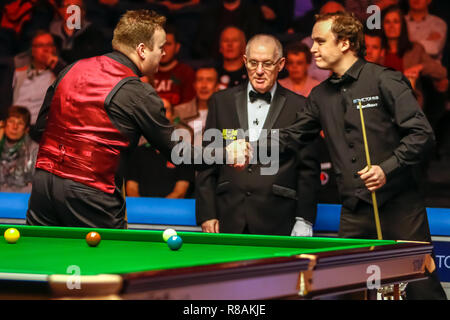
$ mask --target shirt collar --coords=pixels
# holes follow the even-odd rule
[[[349,79],[357,80],[362,69],[366,63],[367,62],[363,59],[362,58],[358,58],[358,60],[346,71],[342,77],[337,77],[335,73],[328,79],[334,84],[336,84],[344,82]]]
[[[31,80],[32,79],[36,76],[40,76],[42,74],[50,72],[51,71],[47,68],[48,69],[43,69],[39,70],[35,68],[33,62],[31,62],[29,66],[26,70],[27,78]]]
[[[270,91],[271,95],[271,102],[273,101],[274,95],[277,88],[277,80],[275,83],[269,91]],[[253,87],[250,81],[248,81],[247,90],[247,99],[249,102],[249,93],[251,90],[256,91]]]
[[[138,77],[142,77],[143,75],[138,68],[130,58],[121,52],[119,51],[114,51],[105,55],[115,60],[131,69]]]

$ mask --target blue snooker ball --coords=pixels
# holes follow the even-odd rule
[[[181,248],[183,242],[181,237],[177,235],[173,235],[167,240],[167,244],[171,250],[177,250]]]

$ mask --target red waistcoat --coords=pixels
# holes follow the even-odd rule
[[[47,171],[60,177],[72,180],[103,191],[112,194],[115,188],[115,175],[119,165],[121,151],[130,145],[129,139],[114,126],[108,116],[105,109],[105,102],[113,96],[110,92],[114,92],[129,79],[138,77],[131,69],[116,61],[106,56],[99,56],[78,61],[60,81],[55,91],[51,104],[45,132],[42,138],[37,158],[36,167]]]

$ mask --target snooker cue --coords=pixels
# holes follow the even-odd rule
[[[364,120],[361,101],[359,101],[359,106],[360,114],[362,129],[364,143],[366,159],[367,161],[368,170],[372,169],[371,168],[371,164],[369,151],[368,146],[366,133]],[[378,209],[375,191],[372,191],[371,193],[374,211],[374,213],[376,228],[378,240],[382,240],[383,239],[381,229]]]

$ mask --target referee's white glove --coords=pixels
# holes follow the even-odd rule
[[[312,237],[313,233],[313,228],[311,223],[307,221],[300,217],[296,217],[296,222],[292,230],[291,235],[292,236]]]

